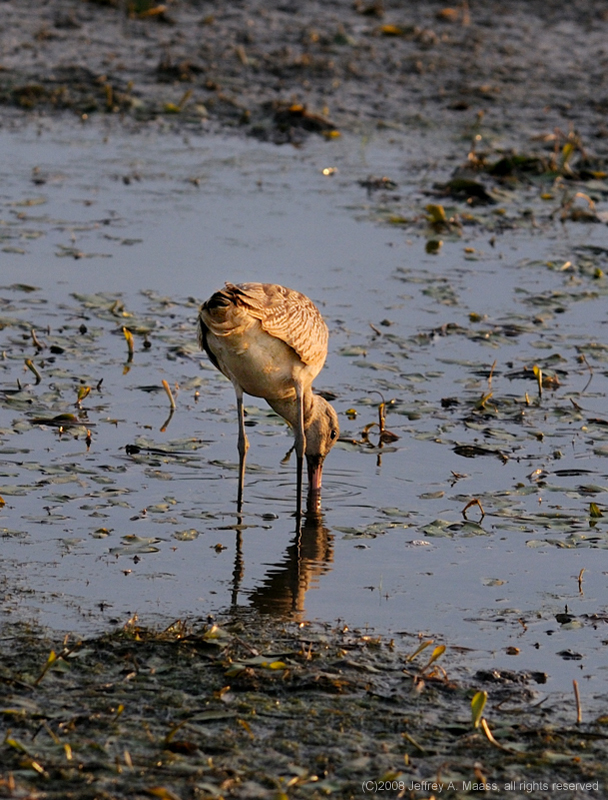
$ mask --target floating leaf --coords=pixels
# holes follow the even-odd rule
[[[189,529],[187,530],[174,532],[171,537],[179,541],[192,541],[197,538],[201,534],[195,529]]]
[[[388,36],[404,36],[404,31],[401,27],[394,25],[387,24],[380,27],[380,31],[383,35]]]
[[[596,503],[592,502],[589,507],[589,516],[592,518],[599,518],[603,517],[603,514],[599,507]]]
[[[447,222],[447,218],[445,210],[443,205],[435,204],[429,204],[425,207],[428,214],[428,218],[431,223],[443,223]]]
[[[160,800],[182,800],[179,796],[172,791],[166,787],[160,786],[153,786],[145,789],[145,793]]]
[[[133,534],[129,534],[123,537],[123,546],[111,548],[109,552],[114,555],[127,555],[146,554],[159,552],[159,548],[155,545],[162,540],[154,537],[140,537]]]

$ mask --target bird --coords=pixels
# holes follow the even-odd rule
[[[308,478],[307,511],[315,513],[320,510],[322,473],[324,459],[339,437],[338,414],[328,401],[312,391],[312,383],[323,367],[327,354],[328,328],[315,304],[304,294],[277,284],[265,283],[246,283],[234,284],[226,282],[224,288],[217,291],[200,307],[198,318],[198,342],[216,368],[232,382],[236,394],[238,421],[239,482],[237,507],[242,510],[246,455],[249,447],[244,425],[243,394],[264,398],[275,412],[288,422],[294,432],[294,444],[297,460],[297,517],[301,514],[303,461],[307,460]]]

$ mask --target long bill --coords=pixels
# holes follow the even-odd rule
[[[322,473],[324,458],[323,456],[307,456],[308,478],[309,488],[308,486],[307,511],[310,513],[319,513],[321,506]]]

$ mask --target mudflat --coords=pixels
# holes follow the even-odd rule
[[[608,10],[599,0],[570,3],[558,0],[460,3],[450,9],[440,2],[398,2],[334,0],[293,4],[278,0],[218,4],[188,0],[58,0],[44,4],[29,0],[2,2],[0,100],[6,106],[39,115],[66,108],[81,116],[116,112],[145,120],[164,118],[190,126],[228,125],[271,141],[301,141],[311,130],[329,135],[370,126],[460,127],[468,120],[483,117],[485,126],[517,142],[538,130],[576,127],[581,137],[606,144],[608,96]]]

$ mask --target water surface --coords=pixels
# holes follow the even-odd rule
[[[590,512],[604,510],[606,487],[606,297],[607,227],[553,221],[533,190],[503,197],[505,215],[518,223],[500,233],[481,223],[445,237],[438,255],[426,253],[424,224],[392,225],[384,220],[395,205],[421,220],[434,181],[450,176],[428,156],[439,141],[412,143],[405,134],[311,142],[302,150],[217,135],[189,138],[47,122],[41,128],[0,135],[2,224],[0,291],[0,426],[4,619],[31,619],[59,630],[93,631],[135,614],[151,623],[247,606],[393,633],[422,633],[474,651],[473,664],[548,672],[548,689],[567,689],[577,677],[588,700],[605,692],[606,522]],[[330,354],[316,387],[335,394],[344,440],[331,452],[324,474],[323,518],[294,535],[294,462],[281,463],[292,442],[287,428],[260,400],[247,400],[250,443],[244,518],[236,516],[236,421],[232,387],[196,349],[196,306],[225,280],[278,282],[305,292],[319,304],[331,330]],[[386,425],[400,439],[380,449],[375,428],[366,442],[362,430],[377,419],[380,394],[389,402]],[[391,192],[369,193],[358,182],[370,175],[389,175],[399,186]],[[78,414],[81,425],[40,424],[62,413]],[[171,419],[162,379],[174,387],[178,407]],[[135,357],[128,363],[124,324],[135,334]],[[534,365],[550,378],[540,397]],[[522,202],[536,209],[535,225],[521,212]],[[92,389],[77,409],[79,386]],[[37,367],[41,381],[24,364],[28,358]]]

